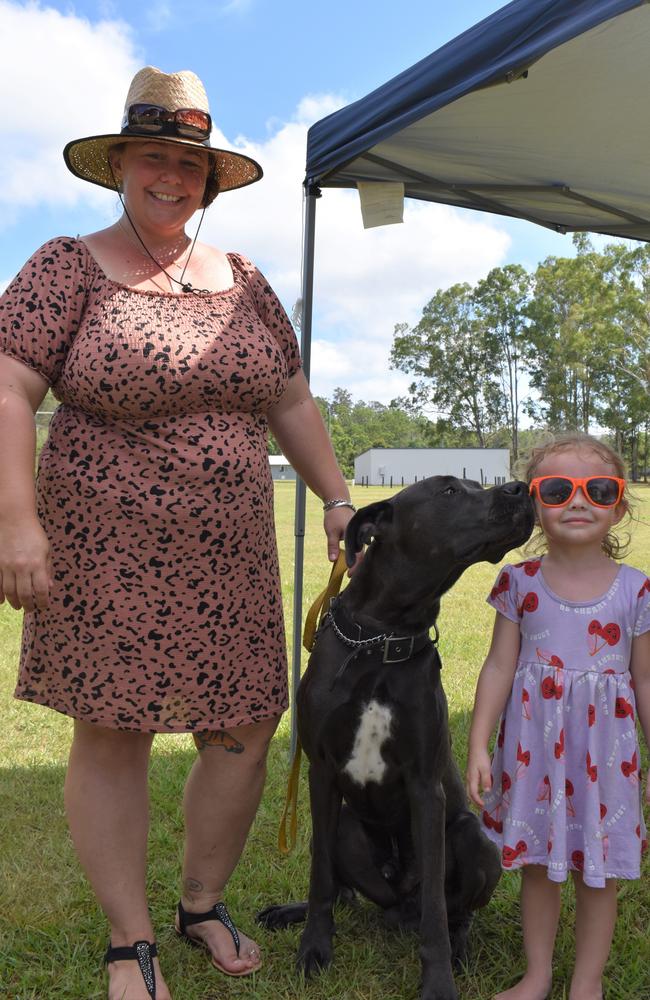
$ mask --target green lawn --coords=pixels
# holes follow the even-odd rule
[[[151,773],[152,801],[149,892],[163,967],[175,1000],[233,1000],[245,997],[279,1000],[409,1000],[418,996],[419,962],[415,936],[393,936],[384,930],[376,910],[366,903],[337,913],[336,959],[333,969],[307,985],[293,971],[298,930],[273,935],[253,927],[253,914],[268,903],[305,897],[309,862],[309,818],[304,775],[301,783],[298,848],[286,859],[275,846],[288,768],[288,716],[272,745],[267,790],[242,861],[229,886],[227,903],[243,930],[253,931],[263,947],[266,964],[256,979],[229,979],[209,969],[206,957],[176,941],[171,927],[177,897],[182,843],[181,793],[194,751],[189,736],[156,738]],[[16,702],[12,698],[20,634],[20,616],[4,605],[0,610],[0,706],[3,722],[0,737],[0,1000],[77,1000],[107,996],[100,965],[106,942],[106,925],[78,868],[68,838],[62,804],[64,770],[71,733],[71,720],[39,707]],[[443,602],[440,644],[455,747],[463,769],[469,715],[475,682],[489,641],[492,613],[484,601],[497,569],[485,563],[470,569]],[[518,875],[503,877],[492,902],[474,921],[472,963],[457,980],[461,999],[486,1000],[512,982],[523,964],[517,904]],[[650,938],[649,862],[642,881],[622,883],[616,940],[608,969],[607,1000],[649,1000]],[[305,547],[305,609],[324,586],[329,572],[318,503],[310,496]],[[288,631],[291,635],[294,486],[279,482],[275,493]],[[553,1000],[566,996],[572,960],[572,893],[569,885],[564,895],[562,929],[558,942]],[[650,487],[638,487],[637,522],[628,562],[650,570]],[[390,490],[353,488],[353,500],[359,505],[390,495]]]

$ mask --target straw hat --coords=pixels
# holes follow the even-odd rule
[[[63,151],[64,160],[71,172],[80,178],[116,191],[116,185],[109,166],[108,151],[118,143],[144,139],[171,142],[190,148],[205,148],[209,150],[218,181],[218,191],[229,191],[253,183],[262,177],[264,171],[256,161],[240,153],[211,147],[209,139],[194,139],[170,135],[153,134],[128,125],[127,116],[128,110],[133,104],[146,103],[160,106],[169,111],[191,108],[209,112],[207,95],[200,79],[191,70],[168,74],[154,67],[149,66],[140,70],[132,80],[125,103],[124,118],[127,122],[119,133],[86,137],[68,142]],[[206,191],[206,204],[210,203],[218,192]]]

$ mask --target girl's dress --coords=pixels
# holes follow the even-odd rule
[[[484,795],[483,829],[501,851],[503,868],[510,869],[529,864],[545,865],[551,881],[565,881],[568,869],[580,871],[587,886],[604,887],[607,878],[638,878],[646,834],[641,808],[641,778],[634,691],[629,669],[632,639],[650,630],[650,581],[643,573],[622,563],[610,589],[599,599],[586,602],[565,601],[550,590],[543,576],[542,559],[504,567],[487,600],[499,613],[520,625],[521,645],[512,690],[499,726],[492,766],[493,790]]]
[[[54,582],[49,609],[25,615],[18,697],[110,729],[153,732],[217,730],[278,716],[287,705],[287,671],[282,602],[273,512],[273,487],[267,452],[267,412],[280,398],[301,363],[295,334],[279,301],[258,269],[242,255],[228,254],[234,283],[222,292],[177,295],[133,289],[108,278],[80,239],[56,238],[35,253],[0,299],[0,350],[42,374],[60,402],[40,457],[37,490],[39,516],[51,543]]]

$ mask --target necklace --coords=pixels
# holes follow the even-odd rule
[[[193,239],[179,279],[170,274],[152,254],[140,236],[122,200],[124,212],[128,219],[133,232],[147,255],[167,278],[172,289],[172,283],[178,285],[183,293],[209,294],[209,289],[197,289],[188,281],[184,280],[186,271],[193,253],[205,212],[205,208],[203,208],[200,221]],[[119,224],[127,237],[133,245],[137,246],[120,219]],[[180,263],[173,261],[174,266],[181,268]]]
[[[167,278],[172,291],[174,290],[173,284],[176,280],[151,253],[145,245],[130,219],[129,220],[131,228],[127,228],[122,219],[119,219],[118,224],[131,245],[133,246],[142,254],[142,247],[146,253]],[[188,243],[181,253],[181,259],[172,261],[167,264],[167,267],[173,266],[181,270],[181,275],[179,281],[184,292],[192,290],[192,286],[189,282],[185,283],[184,280],[185,271],[190,258],[193,247],[193,245],[183,263],[182,259],[189,244],[189,238]],[[152,277],[151,280],[159,287],[163,287]]]

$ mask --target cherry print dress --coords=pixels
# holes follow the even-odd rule
[[[54,583],[49,610],[25,614],[17,697],[108,728],[153,732],[217,730],[278,715],[287,706],[287,670],[281,593],[273,517],[273,487],[268,463],[266,411],[278,400],[301,363],[294,331],[275,294],[255,266],[239,255],[229,254],[234,284],[223,292],[177,295],[131,289],[106,277],[82,241],[60,237],[47,243],[28,262],[0,299],[0,350],[44,375],[60,402],[40,457],[37,485],[38,514],[51,543]]]
[[[545,865],[550,880],[564,882],[570,869],[580,871],[587,886],[604,887],[606,878],[638,878],[646,834],[641,808],[642,791],[634,693],[629,670],[632,638],[650,630],[650,581],[639,571],[622,563],[610,589],[599,599],[584,603],[565,601],[552,592],[543,577],[543,559],[503,568],[487,601],[501,614],[520,625],[521,646],[511,694],[500,722],[492,765],[492,791],[485,794],[482,818],[485,831],[500,849],[505,870],[528,864]]]

